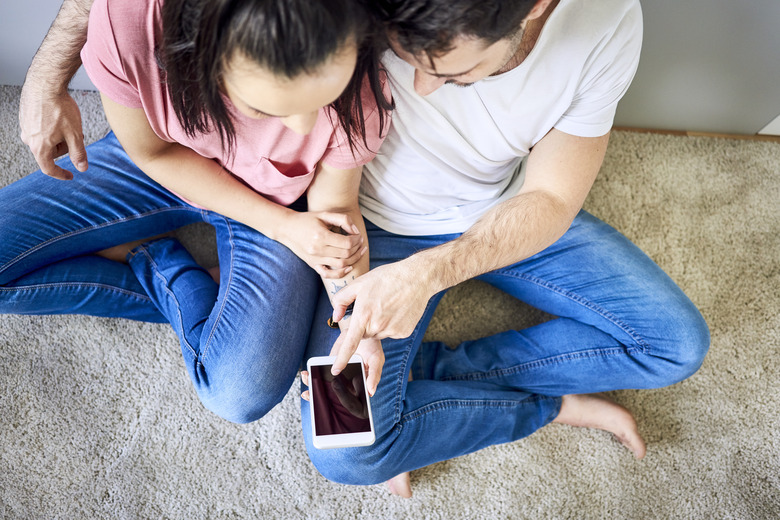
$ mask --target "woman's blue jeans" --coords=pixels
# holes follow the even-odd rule
[[[87,148],[90,168],[85,174],[74,170],[67,158],[58,164],[74,172],[74,181],[59,181],[38,171],[0,190],[0,314],[78,314],[170,323],[180,340],[184,362],[199,397],[206,407],[227,420],[244,423],[260,418],[286,395],[299,369],[306,344],[321,282],[317,274],[285,247],[245,225],[215,213],[193,207],[152,181],[131,162],[112,133]],[[108,247],[161,234],[193,222],[207,222],[215,228],[221,279],[218,285],[174,238],[164,238],[143,244],[128,254],[129,266],[92,254]]]
[[[331,480],[351,484],[372,484],[382,482],[400,473],[527,436],[557,417],[563,395],[633,388],[657,388],[683,380],[698,370],[709,347],[709,330],[699,311],[675,284],[650,258],[614,229],[583,210],[562,238],[539,254],[517,264],[485,274],[480,279],[558,318],[523,330],[511,330],[474,341],[466,341],[453,350],[440,343],[420,343],[442,293],[431,299],[420,323],[409,338],[382,340],[386,360],[378,389],[371,400],[377,441],[370,447],[327,450],[318,450],[312,447],[308,403],[302,400],[303,431],[309,454],[318,471]],[[372,267],[405,258],[417,251],[454,239],[457,235],[411,237],[395,235],[368,223]],[[320,300],[306,356],[327,355],[338,334],[324,325],[332,310],[324,293]],[[411,369],[414,381],[407,381]]]

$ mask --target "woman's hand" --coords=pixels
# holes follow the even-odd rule
[[[353,265],[367,252],[367,246],[358,228],[347,214],[323,211],[294,213],[289,219],[289,224],[285,229],[285,235],[278,239],[317,272],[322,278],[335,279],[342,278],[353,269]]]

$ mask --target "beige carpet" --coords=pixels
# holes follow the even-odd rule
[[[655,519],[780,519],[780,301],[780,143],[694,138],[615,132],[604,169],[585,207],[629,236],[670,274],[700,307],[712,330],[712,348],[699,373],[683,383],[656,391],[618,391],[612,395],[635,413],[648,444],[647,458],[639,463],[606,433],[552,425],[526,439],[428,467],[412,474],[413,500],[391,497],[383,486],[349,487],[329,483],[314,470],[304,452],[295,390],[270,415],[251,425],[235,426],[206,413],[192,391],[181,360],[176,338],[167,326],[81,317],[0,317],[0,517],[82,519],[320,518]],[[452,290],[442,303],[428,336],[451,343],[536,322],[544,316],[482,284],[470,283]],[[16,86],[0,88],[0,185],[8,184],[34,169],[33,159],[18,138]],[[76,93],[83,110],[88,142],[100,137],[106,129],[95,93]],[[209,254],[207,229],[189,229],[184,239],[205,259]]]

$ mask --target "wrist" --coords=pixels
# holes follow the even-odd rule
[[[46,66],[37,65],[34,59],[26,74],[23,86],[23,92],[29,95],[35,95],[38,99],[42,99],[61,96],[67,94],[69,84],[74,74],[67,75],[66,78],[61,71],[52,70],[47,73]],[[62,78],[58,82],[57,78]]]
[[[450,287],[455,284],[448,284],[444,276],[446,270],[442,258],[434,248],[417,253],[402,261],[406,263],[404,270],[407,275],[410,279],[409,282],[417,286],[430,297],[437,293]],[[445,258],[444,262],[449,262]]]
[[[290,238],[292,233],[294,233],[294,226],[292,221],[298,213],[286,207],[267,200],[257,193],[257,197],[252,197],[248,211],[251,211],[252,218],[251,222],[247,222],[250,226],[267,237],[295,251],[294,247],[294,243]]]

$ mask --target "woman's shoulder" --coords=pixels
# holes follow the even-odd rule
[[[106,35],[105,42],[112,42],[123,54],[140,53],[147,54],[154,49],[158,37],[161,33],[161,0],[95,0],[90,11],[89,32],[98,31]]]
[[[330,106],[326,109],[329,113],[329,119],[333,125],[333,131],[330,144],[323,158],[323,162],[331,166],[341,169],[349,169],[366,164],[375,157],[389,129],[392,115],[392,110],[385,110],[377,104],[376,95],[382,95],[389,104],[393,99],[387,73],[383,68],[379,70],[378,78],[382,93],[373,91],[368,76],[363,78],[360,94],[365,138],[358,135],[353,135],[352,146],[347,138],[346,130],[337,123],[337,117],[335,112]]]
[[[141,106],[139,91],[143,88],[150,88],[151,76],[156,73],[155,50],[161,27],[161,14],[159,0],[96,0],[91,7],[87,41],[81,53],[83,64],[90,78],[97,88],[112,99],[126,106],[136,108]]]

